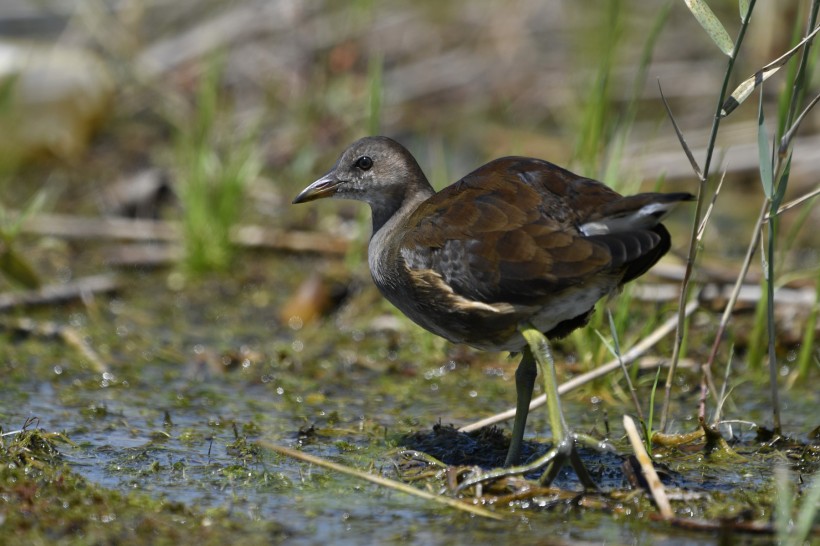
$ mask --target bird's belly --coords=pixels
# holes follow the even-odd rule
[[[461,302],[453,302],[454,296],[443,293],[433,299],[426,295],[416,294],[412,297],[395,297],[395,293],[382,289],[383,295],[395,306],[421,327],[454,343],[463,343],[482,350],[495,351],[519,351],[527,344],[519,329],[522,325],[530,324],[548,336],[559,324],[585,316],[591,311],[597,301],[612,289],[608,282],[599,285],[565,290],[547,300],[528,305],[517,305],[506,303],[490,304],[475,302],[475,308]],[[577,325],[586,322],[582,319]]]
[[[464,343],[479,349],[493,351],[519,351],[527,344],[519,330],[522,325],[530,324],[547,335],[559,325],[560,335],[564,335],[586,321],[576,319],[586,316],[598,300],[616,287],[617,281],[614,277],[602,276],[582,285],[558,288],[551,294],[534,294],[532,300],[525,303],[491,302],[475,301],[459,294],[437,273],[429,269],[407,267],[402,259],[379,259],[371,249],[369,264],[374,282],[386,299],[421,327],[454,343]],[[567,327],[566,321],[573,322]]]
[[[613,291],[617,285],[602,278],[598,283],[563,291],[560,295],[554,298],[531,317],[527,321],[541,331],[547,334],[563,322],[572,320],[591,311],[599,300]],[[567,332],[559,335],[566,335]]]

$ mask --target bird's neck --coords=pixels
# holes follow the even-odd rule
[[[392,293],[387,287],[400,285],[401,281],[400,268],[400,235],[405,228],[407,220],[419,206],[423,202],[435,193],[430,186],[429,190],[415,192],[398,205],[391,208],[377,206],[371,202],[373,225],[373,230],[368,248],[368,259],[370,271],[376,286],[392,301],[391,297]]]
[[[396,195],[389,198],[370,202],[372,217],[372,223],[373,229],[371,237],[375,236],[377,232],[385,228],[388,223],[395,225],[408,216],[423,202],[436,193],[425,178],[423,182],[409,188],[402,194]]]

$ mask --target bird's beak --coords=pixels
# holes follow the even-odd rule
[[[331,171],[305,188],[302,192],[298,194],[292,202],[294,204],[302,203],[324,198],[329,197],[336,193],[338,187],[343,181],[338,180],[333,172]]]

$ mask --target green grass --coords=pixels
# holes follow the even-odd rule
[[[0,148],[0,275],[13,284],[31,289],[39,288],[43,281],[26,255],[25,250],[20,250],[19,237],[23,222],[30,216],[42,209],[47,196],[46,189],[40,189],[23,209],[21,215],[13,216],[7,208],[8,194],[12,193],[13,186],[16,181],[15,176],[21,166],[22,156],[15,139],[8,139]],[[13,127],[21,123],[19,112],[15,108],[15,93],[17,77],[7,77],[0,80],[0,128]]]
[[[246,191],[248,184],[258,176],[261,166],[256,147],[256,131],[252,129],[230,127],[237,122],[231,118],[233,111],[220,92],[220,63],[213,62],[201,79],[196,95],[194,108],[190,121],[178,120],[174,149],[174,159],[178,183],[177,187],[183,210],[182,219],[185,253],[183,265],[186,271],[193,274],[228,270],[235,258],[236,249],[231,239],[231,232],[240,220],[248,198]]]
[[[768,380],[770,384],[773,427],[776,434],[781,433],[778,387],[778,356],[776,351],[775,310],[774,289],[785,279],[783,266],[789,245],[785,245],[779,230],[779,211],[788,185],[791,161],[791,138],[806,112],[803,99],[809,79],[809,69],[816,54],[805,47],[789,60],[790,67],[785,71],[787,82],[779,96],[778,127],[774,140],[770,138],[764,110],[764,91],[768,91],[778,76],[772,71],[765,73],[773,78],[764,86],[760,71],[743,83],[754,82],[754,87],[747,88],[758,92],[758,160],[764,208],[768,210],[768,220],[761,216],[751,233],[750,252],[756,248],[758,239],[764,241],[760,246],[762,269],[761,292],[766,295],[758,302],[747,359],[750,369],[760,369],[765,354],[768,358]],[[695,238],[707,197],[710,168],[721,119],[742,107],[742,103],[749,94],[732,93],[733,107],[727,109],[728,83],[741,48],[755,2],[751,0],[748,8],[749,17],[742,20],[736,43],[732,44],[720,22],[714,18],[704,23],[703,13],[709,8],[691,8],[711,37],[729,57],[723,85],[719,98],[702,174],[689,261],[690,266],[694,263],[698,249]],[[795,28],[815,28],[820,1],[816,0],[812,3],[809,15],[803,14],[795,19]],[[666,396],[661,422],[665,427],[673,377],[680,352],[677,347],[666,383]],[[688,269],[681,304],[685,298],[689,284]],[[794,30],[794,40],[799,41],[803,31]],[[793,240],[795,233],[791,232],[785,242]],[[743,278],[747,272],[743,268],[739,278]],[[681,330],[686,323],[681,315]],[[726,39],[731,47],[726,47]]]
[[[760,164],[773,163],[761,169],[764,187],[764,195],[770,204],[769,213],[772,219],[767,223],[767,253],[762,259],[766,275],[761,281],[761,292],[768,296],[759,300],[756,311],[753,334],[750,338],[749,367],[760,370],[765,356],[772,360],[776,360],[774,326],[773,292],[777,284],[775,274],[783,275],[786,257],[799,230],[803,228],[809,216],[810,206],[814,200],[806,206],[788,234],[784,238],[776,228],[778,221],[777,211],[787,190],[791,152],[784,150],[772,159],[766,156],[766,150],[761,143]],[[801,55],[794,56],[786,66],[783,76],[786,82],[778,96],[777,132],[771,146],[775,148],[781,147],[784,137],[795,122],[800,109],[805,106],[807,90],[818,55],[818,47],[804,49]],[[805,13],[805,7],[801,5],[800,12],[795,19],[792,34],[792,46],[800,41],[806,28],[815,28],[820,2],[813,1],[809,13]],[[806,377],[809,369],[808,361],[812,352],[813,340],[813,318],[817,313],[815,308],[810,315],[807,326],[811,326],[812,330],[807,329],[798,366],[801,377]],[[762,108],[763,84],[759,91],[761,98],[760,123],[761,127],[761,139],[767,140]]]
[[[806,379],[812,370],[817,374],[820,367],[820,346],[818,346],[814,335],[820,310],[820,268],[818,268],[815,280],[815,300],[810,312],[806,320],[802,342],[796,363],[796,367],[799,379]]]
[[[807,543],[820,507],[820,475],[815,475],[811,481],[802,487],[800,492],[795,490],[793,474],[784,467],[777,467],[774,477],[775,487],[774,522],[777,544],[784,546],[799,546]]]
[[[644,39],[630,96],[625,107],[619,113],[611,88],[614,69],[617,65],[616,55],[629,33],[626,28],[629,23],[621,18],[622,0],[609,0],[601,13],[597,38],[590,40],[588,54],[592,60],[597,59],[597,67],[591,82],[580,90],[578,96],[583,98],[577,107],[582,113],[578,120],[577,134],[573,162],[581,168],[581,173],[594,178],[598,177],[618,191],[627,194],[639,191],[639,185],[628,178],[623,155],[626,142],[635,122],[640,98],[654,50],[670,15],[671,2],[667,2],[657,14],[649,31]],[[631,322],[636,305],[628,285],[612,302],[605,301],[598,304],[587,326],[572,332],[569,340],[584,368],[590,368],[604,361],[608,354],[608,349],[596,332],[610,331],[606,319],[609,308],[614,308],[614,323],[618,332],[628,332],[627,324]],[[658,312],[650,312],[642,322],[642,332],[649,332],[658,322]]]
[[[19,239],[23,223],[32,215],[38,212],[42,209],[47,198],[46,190],[39,190],[19,215],[12,215],[3,205],[0,200],[0,275],[14,284],[29,289],[37,289],[42,285],[43,281],[31,262],[26,256],[25,250],[21,250],[21,245]]]

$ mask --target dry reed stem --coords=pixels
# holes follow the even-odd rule
[[[642,442],[638,431],[633,421],[630,417],[625,415],[623,419],[624,427],[647,482],[650,491],[662,516],[667,519],[672,518],[673,514],[669,501],[662,483]]]
[[[501,521],[503,516],[460,500],[427,492],[397,481],[365,472],[311,455],[303,452],[262,440],[258,442],[260,446],[285,456],[348,475],[377,484],[377,485],[402,492],[480,516]]]

